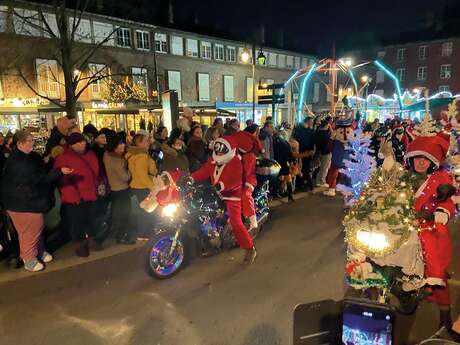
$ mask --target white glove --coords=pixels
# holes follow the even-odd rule
[[[449,219],[449,215],[445,212],[441,210],[438,210],[434,212],[434,222],[438,224],[446,225],[448,223]]]

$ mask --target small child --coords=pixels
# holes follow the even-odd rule
[[[297,176],[301,177],[302,165],[301,155],[299,151],[299,145],[298,141],[295,140],[293,136],[289,139],[289,143],[291,147],[292,153],[292,155],[294,159],[291,163],[290,166],[290,172],[292,181],[292,185],[293,191],[295,191],[296,181]]]

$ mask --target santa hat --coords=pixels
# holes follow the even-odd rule
[[[214,141],[213,152],[212,157],[215,162],[219,164],[224,164],[228,162],[234,158],[238,146],[236,141],[233,136],[225,136],[220,138],[219,138]]]
[[[244,154],[247,153],[254,152],[258,152],[262,150],[262,145],[259,140],[259,139],[250,133],[245,131],[238,131],[232,135],[233,138],[236,142],[239,151]]]
[[[447,132],[441,131],[438,135],[432,136],[423,136],[417,137],[409,144],[408,149],[406,155],[406,159],[407,159],[419,156],[425,157],[429,160],[438,168],[445,158],[447,154],[449,147],[449,136]]]

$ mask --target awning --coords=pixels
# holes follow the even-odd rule
[[[451,103],[456,99],[452,97],[447,97],[445,98],[434,98],[429,100],[429,106],[431,110],[442,107],[444,107]],[[423,100],[406,107],[402,110],[414,112],[419,111],[424,111],[426,108],[426,102]]]

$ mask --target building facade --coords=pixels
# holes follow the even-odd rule
[[[74,30],[73,54],[78,57],[78,53],[93,49],[84,65],[74,71],[82,80],[106,74],[135,86],[144,95],[141,102],[122,101],[110,102],[108,78],[100,78],[83,91],[78,99],[78,114],[81,124],[91,122],[100,127],[110,127],[116,129],[136,129],[141,119],[155,123],[161,121],[161,94],[167,90],[176,90],[180,107],[188,106],[195,110],[198,119],[205,124],[210,124],[216,114],[236,115],[242,120],[252,117],[253,87],[262,84],[281,83],[287,80],[293,71],[312,63],[316,58],[292,52],[257,46],[256,55],[263,53],[266,59],[265,64],[255,61],[254,80],[252,74],[252,46],[243,42],[233,41],[99,15],[86,13],[74,19],[72,10],[68,10],[68,30]],[[64,104],[66,95],[65,90],[62,63],[57,56],[58,33],[56,15],[51,7],[19,1],[0,6],[0,54],[4,57],[0,67],[0,130],[28,127],[52,126],[56,116],[62,116],[63,112],[55,103]],[[256,120],[261,121],[271,114],[271,106],[256,105]],[[280,119],[287,116],[287,105],[281,105],[276,109]],[[20,69],[21,77],[12,72]],[[244,54],[249,54],[249,61],[244,60]]]

